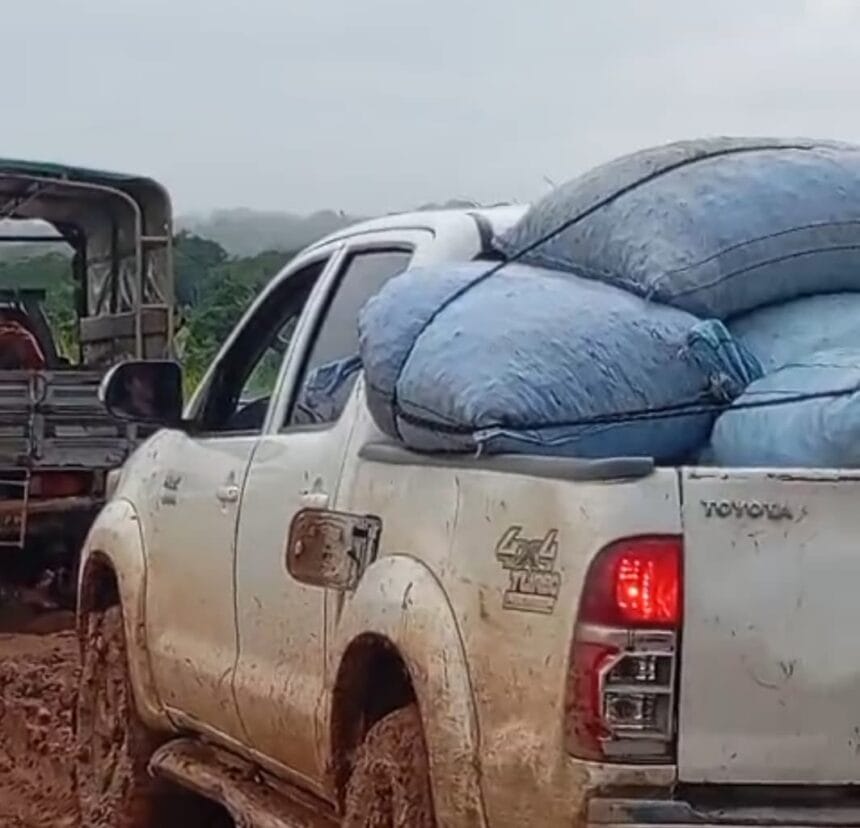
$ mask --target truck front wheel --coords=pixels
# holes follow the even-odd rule
[[[75,726],[77,757],[76,772],[81,824],[89,826],[111,826],[117,828],[152,828],[163,823],[159,800],[163,799],[162,786],[147,773],[147,763],[161,740],[145,727],[137,715],[128,675],[126,646],[121,607],[116,605],[88,612],[85,620]]]
[[[418,706],[412,704],[386,715],[369,729],[358,751],[354,768],[347,785],[343,828],[435,828],[428,758]]]

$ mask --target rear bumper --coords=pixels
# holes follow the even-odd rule
[[[69,497],[22,500],[7,500],[0,502],[0,546],[24,546],[28,540],[56,535],[75,537],[80,533],[80,526],[88,526],[104,503],[104,497],[90,495]]]
[[[85,495],[59,498],[31,499],[27,501],[21,500],[11,500],[0,503],[0,516],[17,515],[24,511],[30,516],[38,516],[64,514],[75,512],[84,512],[97,509],[103,504],[104,498],[95,496]]]
[[[597,828],[683,828],[685,826],[731,828],[747,828],[763,826],[770,828],[790,827],[795,828],[821,828],[825,826],[860,826],[860,806],[784,806],[776,802],[771,806],[739,807],[728,804],[724,807],[697,807],[688,802],[674,800],[620,799],[596,798],[589,803],[587,814],[587,826]]]

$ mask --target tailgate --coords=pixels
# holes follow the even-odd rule
[[[685,542],[685,600],[679,702],[679,774],[681,781],[724,783],[860,783],[860,475],[853,473],[770,473],[763,471],[688,469],[683,471],[683,518]]]
[[[0,371],[0,466],[80,467],[85,468],[112,468],[122,464],[132,445],[129,427],[110,416],[98,398],[98,391],[102,376],[101,372],[73,369],[52,371]]]

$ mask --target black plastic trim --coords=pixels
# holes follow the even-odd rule
[[[394,465],[427,466],[471,469],[525,475],[534,477],[575,481],[607,481],[637,479],[646,477],[654,471],[655,465],[652,458],[622,457],[597,460],[529,455],[493,455],[421,454],[392,443],[375,442],[364,445],[358,455],[364,460]]]

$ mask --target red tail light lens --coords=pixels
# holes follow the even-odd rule
[[[584,580],[576,629],[572,646],[566,698],[566,734],[568,749],[573,756],[594,761],[647,763],[671,761],[674,752],[675,685],[682,600],[682,540],[675,536],[630,537],[610,544],[595,556]]]
[[[30,487],[29,492],[31,497],[36,498],[73,497],[88,493],[92,483],[92,475],[85,472],[70,472],[51,471],[33,474],[30,480]]]
[[[676,628],[680,623],[682,546],[679,538],[668,536],[623,539],[605,548],[594,560],[587,575],[582,596],[579,619],[581,623],[621,626]]]

